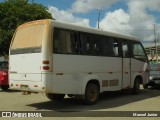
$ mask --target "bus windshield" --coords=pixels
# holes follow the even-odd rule
[[[20,28],[17,30],[12,44],[11,47],[12,53],[16,53],[17,51],[19,55],[19,52],[22,53],[26,52],[30,53],[31,52],[35,52],[32,50],[35,50],[35,48],[38,49],[36,48],[40,49],[41,47],[43,36],[45,25],[43,24],[36,24],[32,25]],[[20,51],[18,52],[18,50],[22,50]]]

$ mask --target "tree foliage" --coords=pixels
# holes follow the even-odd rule
[[[10,42],[12,38],[13,34],[15,30],[19,25],[29,21],[37,20],[42,19],[52,19],[52,18],[51,14],[47,11],[47,8],[40,4],[35,3],[31,3],[27,0],[5,0],[5,1],[0,3],[0,56],[8,53]]]

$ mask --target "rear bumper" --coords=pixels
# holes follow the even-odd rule
[[[9,83],[11,89],[16,90],[24,91],[37,92],[45,92],[46,89],[44,85],[42,85],[42,82],[38,82],[24,81],[20,81],[10,80]]]
[[[42,83],[41,78],[42,74],[40,73],[34,73],[36,74],[32,73],[11,73],[10,71],[9,76],[9,85],[11,89],[24,91],[37,92],[43,92],[45,91],[45,87]]]
[[[18,90],[23,90],[21,91],[26,90],[32,92],[49,92],[51,91],[52,83],[51,85],[52,79],[52,73],[47,73],[31,74],[26,73],[28,74],[23,73],[25,74],[18,74],[10,73],[9,76],[9,84],[11,89]]]

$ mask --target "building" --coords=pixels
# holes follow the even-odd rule
[[[145,45],[145,50],[147,54],[149,60],[160,62],[160,44],[158,44],[157,43],[156,48],[154,44],[146,46]]]

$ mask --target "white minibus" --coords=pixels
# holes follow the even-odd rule
[[[135,37],[112,32],[79,26],[66,23],[56,22],[55,20],[45,19],[44,20],[40,20],[29,22],[19,26],[16,30],[14,35],[10,46],[9,65],[9,82],[11,89],[20,90],[30,92],[41,92],[46,93],[47,97],[52,100],[62,100],[65,95],[72,96],[79,96],[88,104],[92,104],[96,103],[99,97],[99,94],[105,91],[111,91],[128,90],[133,92],[131,93],[138,94],[140,91],[140,84],[144,85],[144,88],[148,84],[149,76],[149,70],[148,59],[146,55],[145,51],[140,41],[138,41]]]

